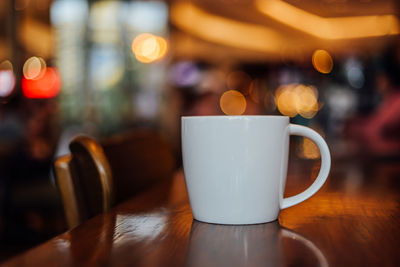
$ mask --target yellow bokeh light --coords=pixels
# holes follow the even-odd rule
[[[313,53],[312,58],[312,63],[314,67],[318,72],[326,74],[330,73],[333,67],[333,60],[331,56],[327,51],[323,50],[317,50]]]
[[[276,104],[278,108],[278,109],[281,113],[282,114],[286,116],[293,117],[297,115],[296,100],[297,97],[294,90],[293,91],[294,85],[286,85],[279,88],[278,89],[276,95]]]
[[[144,33],[139,35],[133,40],[132,45],[132,52],[135,53],[139,50],[139,45],[140,47],[143,42],[143,41],[149,38],[152,38],[153,36],[152,34]]]
[[[221,95],[220,102],[220,107],[223,112],[227,115],[240,115],[244,113],[246,109],[246,100],[242,93],[238,91],[234,90],[229,90],[225,92]]]
[[[132,52],[134,53],[137,60],[143,63],[150,63],[159,60],[165,56],[167,52],[168,48],[167,42],[164,38],[147,33],[144,33],[137,36],[134,40],[132,44]]]
[[[319,107],[318,100],[318,93],[315,87],[311,86],[307,86],[300,84],[281,85],[276,91],[275,95],[275,99],[276,105],[281,114],[288,116],[293,117],[299,114],[305,118],[311,118],[315,116],[318,111]]]
[[[28,59],[27,59],[23,67],[23,74],[26,79],[33,80],[40,79],[45,74],[46,70],[46,64],[44,60],[42,58],[38,57],[32,57]]]
[[[318,103],[317,99],[318,97],[318,93],[315,87],[300,85],[296,87],[296,93],[297,97],[296,106],[297,112],[302,116],[306,118],[310,118],[314,117],[318,110]]]
[[[141,51],[136,52],[144,57],[151,58],[152,58],[158,55],[159,51],[159,47],[157,41],[155,37],[151,36],[150,38],[145,38],[147,39],[143,40],[141,47]]]

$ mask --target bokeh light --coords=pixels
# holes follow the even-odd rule
[[[346,61],[345,66],[345,70],[347,79],[349,84],[354,88],[359,89],[363,87],[365,82],[365,78],[361,61],[354,58],[351,58]]]
[[[220,102],[220,107],[223,112],[227,115],[240,115],[244,113],[246,109],[246,100],[243,94],[238,91],[234,90],[229,90],[225,92],[221,95]]]
[[[4,60],[0,65],[0,97],[5,97],[9,96],[13,92],[15,85],[15,76],[13,71],[13,67],[11,62],[7,60]]]
[[[61,87],[61,80],[58,72],[56,68],[48,67],[45,72],[43,76],[37,79],[33,80],[28,79],[23,76],[22,83],[22,90],[25,97],[30,98],[34,98],[38,99],[45,98],[52,98],[58,95],[60,91]]]
[[[32,57],[28,59],[27,59],[23,67],[23,74],[26,79],[30,79],[31,80],[36,79],[40,79],[45,74],[46,70],[46,64],[44,60],[42,58],[38,57]]]
[[[275,93],[275,99],[276,105],[281,114],[292,117],[296,116],[298,114],[305,118],[311,118],[315,116],[318,111],[319,107],[318,98],[318,92],[316,88],[312,86],[308,86],[300,84],[289,84],[287,85],[283,85],[278,88]]]
[[[144,33],[137,36],[134,40],[132,44],[132,52],[134,53],[137,60],[143,63],[150,63],[162,59],[166,55],[168,48],[167,42],[164,38],[147,33]]]
[[[296,94],[294,90],[294,84],[289,84],[291,85],[285,85],[278,88],[275,95],[276,103],[277,106],[280,113],[286,116],[293,117],[298,114],[297,113],[297,109],[296,104],[297,98]]]
[[[313,53],[312,58],[312,63],[315,69],[319,72],[325,74],[327,74],[331,72],[333,67],[333,60],[330,54],[325,50],[317,50]]]
[[[296,147],[296,152],[299,157],[306,159],[318,159],[321,157],[320,152],[317,146],[311,139],[303,137],[301,142],[297,148]],[[325,138],[325,134],[324,132],[318,124],[314,124],[313,123],[312,128],[316,131],[324,138]]]
[[[169,77],[172,82],[177,85],[180,86],[184,87],[189,86],[193,86],[199,83],[202,77],[202,74],[200,70],[194,62],[188,61],[181,61],[171,66],[169,73]]]
[[[320,158],[320,153],[318,148],[314,142],[307,138],[303,138],[302,147],[302,157],[309,159],[316,159]]]
[[[318,93],[315,87],[311,86],[298,85],[295,90],[296,90],[297,99],[296,103],[296,107],[297,111],[302,117],[307,118],[311,118],[315,116],[315,115],[318,111]]]

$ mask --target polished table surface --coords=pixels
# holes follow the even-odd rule
[[[400,266],[400,162],[379,162],[378,160],[356,161],[349,159],[333,162],[330,176],[327,182],[315,196],[296,206],[281,211],[278,221],[266,224],[239,226],[227,226],[202,223],[193,220],[187,196],[182,172],[178,172],[169,184],[161,184],[149,191],[117,206],[108,213],[100,215],[65,233],[4,263],[0,266],[379,266]],[[285,195],[292,195],[305,189],[315,179],[319,166],[318,161],[290,161],[288,179]]]

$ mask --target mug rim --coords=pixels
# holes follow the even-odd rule
[[[181,116],[181,119],[243,119],[248,118],[246,119],[255,118],[268,118],[283,119],[283,118],[287,119],[289,118],[288,116],[278,115],[206,115],[204,116],[201,115],[197,116]]]

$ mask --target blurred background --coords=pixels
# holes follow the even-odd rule
[[[387,0],[198,0],[187,1],[28,0],[0,0],[0,261],[53,237],[67,229],[60,198],[52,176],[51,166],[55,158],[68,153],[68,143],[76,133],[84,133],[103,138],[126,130],[144,126],[156,129],[166,137],[180,159],[180,115],[214,115],[269,114],[291,116],[291,122],[312,127],[328,139],[335,161],[369,156],[380,161],[397,161],[400,153],[400,47],[399,2]],[[318,161],[319,152],[309,139],[293,139],[291,156],[307,161]]]

